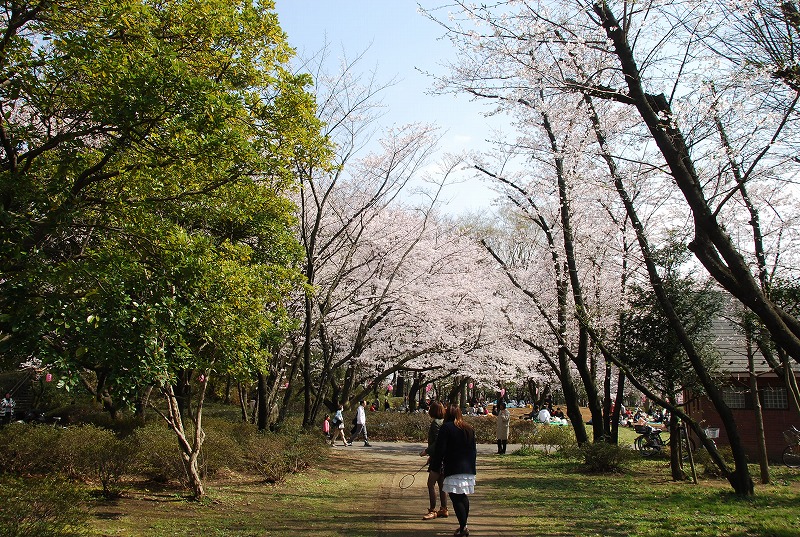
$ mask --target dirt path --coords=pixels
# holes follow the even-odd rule
[[[334,448],[334,456],[342,470],[352,469],[369,472],[376,479],[370,480],[376,489],[372,491],[363,491],[366,498],[373,498],[364,509],[370,509],[378,524],[378,537],[437,536],[452,535],[459,525],[452,511],[449,518],[424,521],[420,518],[427,511],[428,499],[426,484],[427,474],[424,468],[419,471],[425,460],[418,455],[425,445],[420,443],[386,443],[374,442],[371,448],[359,446]],[[513,476],[513,472],[502,465],[502,457],[495,454],[497,448],[492,445],[478,445],[478,471],[476,493],[470,497],[470,513],[469,522],[470,534],[476,536],[491,536],[520,535],[519,527],[515,527],[515,518],[519,513],[503,509],[501,503],[497,501],[502,492],[485,483],[489,482],[496,483]],[[400,481],[406,475],[418,471],[411,486],[405,489],[400,488]],[[509,445],[507,450],[511,452],[518,447]]]

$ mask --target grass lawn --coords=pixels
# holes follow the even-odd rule
[[[494,533],[476,530],[474,535],[559,536],[737,536],[799,536],[800,528],[800,472],[776,466],[772,470],[773,484],[757,485],[754,498],[738,499],[724,480],[701,477],[699,484],[671,482],[667,460],[634,460],[626,474],[589,475],[578,472],[578,463],[553,454],[528,456],[483,457],[478,482],[482,498],[475,502],[474,522],[488,516],[499,525]],[[91,507],[90,535],[128,537],[193,536],[202,534],[207,537],[431,535],[409,525],[405,534],[401,526],[418,520],[416,510],[423,506],[421,490],[414,493],[412,515],[399,518],[388,534],[378,512],[385,508],[381,490],[387,486],[386,475],[397,470],[375,459],[333,458],[317,469],[291,477],[281,485],[266,485],[257,479],[235,476],[209,483],[209,498],[199,503],[187,501],[173,491],[132,490],[118,501],[95,500]]]
[[[496,482],[482,482],[481,486],[489,486],[498,488],[498,504],[515,509],[524,520],[527,535],[550,536],[578,535],[585,536],[771,536],[800,536],[800,472],[777,466],[772,469],[773,483],[769,485],[756,485],[755,497],[744,499],[735,496],[726,480],[701,477],[698,485],[687,482],[676,483],[671,481],[667,460],[635,460],[628,473],[615,475],[588,475],[579,472],[575,463],[553,456],[508,457],[508,463],[517,470],[518,478]],[[752,470],[754,477],[759,474],[755,466]]]
[[[211,537],[316,536],[323,537],[346,534],[339,530],[348,527],[347,535],[360,536],[375,535],[376,522],[371,512],[374,503],[365,495],[375,489],[369,472],[339,472],[334,468],[316,468],[307,472],[290,476],[285,483],[274,485],[266,484],[258,478],[236,476],[208,483],[208,496],[201,502],[188,501],[185,496],[165,491],[131,490],[120,500],[110,501],[98,499],[90,508],[92,513],[91,536],[155,537],[167,536],[174,537]]]

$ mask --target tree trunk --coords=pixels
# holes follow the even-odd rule
[[[179,400],[172,386],[168,383],[162,386],[162,392],[165,397],[167,405],[167,415],[156,409],[164,418],[177,437],[182,461],[186,475],[188,485],[191,489],[195,500],[200,500],[205,494],[203,483],[198,463],[198,459],[205,436],[202,427],[202,412],[207,383],[202,381],[194,413],[191,417],[193,430],[188,432],[184,426],[184,422],[180,409]],[[206,379],[209,371],[205,371]]]
[[[139,418],[144,418],[146,409],[149,403],[149,399],[153,389],[152,384],[141,391],[137,400],[135,410],[135,415]]]
[[[617,405],[612,408],[611,385],[611,369],[610,364],[606,364],[603,386],[603,404],[602,408],[603,416],[603,423],[604,435],[607,442],[610,442],[611,436],[611,425],[613,421],[612,414],[617,412]]]
[[[734,245],[730,237],[717,221],[706,200],[684,138],[673,122],[673,115],[664,95],[652,95],[645,93],[638,68],[624,30],[606,2],[595,2],[592,6],[613,45],[628,88],[629,97],[639,112],[664,158],[677,185],[692,212],[695,228],[695,237],[688,247],[715,280],[756,314],[768,329],[774,341],[788,352],[796,361],[800,361],[800,321],[771,302],[766,296],[751,272],[749,265]]]
[[[312,325],[312,310],[313,304],[310,296],[307,293],[305,300],[306,315],[304,325],[304,335],[305,335],[303,347],[303,369],[302,371],[304,386],[303,392],[304,398],[303,428],[311,428],[312,400],[311,351]]]
[[[415,412],[417,409],[417,402],[418,394],[420,390],[420,375],[415,374],[411,387],[409,391],[408,400],[408,412]]]
[[[625,374],[620,369],[618,372],[617,387],[615,397],[615,408],[612,415],[610,434],[610,443],[614,444],[618,444],[619,438],[619,425],[624,399]],[[608,363],[607,367],[611,368],[611,363]]]
[[[678,417],[674,412],[670,412],[669,428],[670,434],[670,464],[672,479],[675,481],[682,481],[686,479],[686,475],[683,469],[682,459],[685,454],[682,452],[683,447],[681,441],[682,428]],[[674,397],[668,397],[668,399],[673,406],[677,403]],[[675,392],[671,386],[670,393]]]
[[[466,377],[462,377],[459,379],[455,380],[449,393],[447,397],[447,401],[455,401],[462,398],[459,397],[467,383],[468,379]],[[463,408],[462,401],[459,401],[459,405]]]
[[[588,320],[588,313],[584,300],[581,282],[578,273],[574,239],[572,229],[571,207],[568,195],[568,188],[561,148],[553,131],[548,114],[542,112],[542,125],[548,136],[555,163],[557,184],[560,206],[559,212],[562,226],[563,245],[567,270],[568,281],[572,290],[572,294],[579,326],[578,349],[573,362],[578,372],[585,389],[588,405],[592,419],[593,441],[597,442],[603,440],[603,415],[600,395],[596,382],[596,378],[591,369],[588,350],[589,344],[589,335],[584,323]]]
[[[257,372],[257,427],[259,431],[266,431],[269,426],[268,420],[269,416],[267,396],[267,386],[266,375],[261,372]]]
[[[277,419],[273,427],[275,430],[280,429],[288,413],[289,405],[291,401],[292,391],[293,384],[299,364],[303,357],[302,353],[297,353],[293,358],[289,373],[286,378],[287,385],[284,394],[279,410]]]
[[[753,403],[753,410],[756,426],[756,435],[758,447],[759,463],[762,484],[769,484],[770,480],[769,465],[766,446],[763,417],[762,409],[758,389],[758,382],[754,362],[754,354],[751,335],[751,328],[748,323],[745,329],[745,333],[748,361],[749,384]]]
[[[240,382],[238,382],[237,385],[241,411],[241,416],[243,424],[248,422],[248,398],[247,391],[244,385]]]
[[[737,494],[745,496],[753,495],[753,483],[748,470],[746,457],[732,412],[725,403],[720,392],[684,329],[664,289],[653,260],[643,227],[619,175],[615,171],[615,164],[606,148],[605,140],[600,130],[596,113],[592,112],[591,117],[605,159],[612,173],[613,180],[635,230],[654,291],[665,314],[688,356],[699,379],[719,415],[728,436],[735,463],[735,470],[730,474],[723,460],[717,456],[715,460]],[[615,49],[628,85],[630,96],[650,130],[674,174],[688,173],[686,166],[692,164],[688,153],[679,152],[673,143],[682,144],[682,138],[678,130],[666,123],[650,106],[653,99],[644,92],[632,51],[628,45],[626,35],[606,3],[595,2],[593,7]],[[665,99],[661,95],[658,113],[670,115]],[[696,237],[703,224],[695,213]],[[710,452],[716,452],[714,445],[707,441],[706,446]],[[587,95],[584,100],[591,106],[591,100]],[[666,135],[665,128],[670,130],[671,136]],[[676,175],[675,180],[681,182]]]

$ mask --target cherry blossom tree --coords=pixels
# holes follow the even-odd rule
[[[722,55],[712,47],[725,36],[727,7],[718,10],[704,4],[647,2],[646,9],[634,9],[626,3],[554,1],[538,2],[516,1],[484,6],[455,2],[458,12],[442,24],[462,54],[443,82],[443,88],[498,99],[498,108],[526,106],[539,94],[574,95],[584,100],[603,157],[624,201],[627,186],[619,189],[618,162],[638,163],[641,170],[670,185],[672,180],[678,188],[666,192],[664,202],[680,199],[675,216],[690,216],[695,235],[689,246],[714,279],[757,314],[778,346],[797,358],[797,320],[772,302],[750,267],[759,247],[742,241],[744,229],[755,218],[746,190],[776,191],[770,186],[785,177],[792,163],[787,158],[794,135],[794,91],[779,69],[758,71],[732,55]],[[702,363],[695,355],[694,364],[735,443],[736,429],[711,377],[703,373]],[[742,453],[734,448],[737,468],[729,477],[736,491],[745,494],[753,492]],[[756,113],[762,120],[750,129],[739,123],[723,123],[738,116],[737,111]],[[616,116],[629,124],[621,130],[611,118]],[[643,229],[636,230],[646,259]],[[651,282],[658,289],[655,271],[648,267]],[[764,205],[781,215],[789,214],[777,206]],[[782,10],[791,30],[791,10]],[[626,200],[628,218],[635,208]],[[610,131],[617,140],[602,139]],[[752,236],[766,236],[753,227]],[[685,347],[691,350],[691,341],[683,337]],[[655,155],[646,144],[658,149]],[[774,219],[785,224],[786,217]],[[775,80],[786,83],[782,89]]]

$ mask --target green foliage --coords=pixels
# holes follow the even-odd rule
[[[282,482],[289,475],[303,470],[322,459],[327,452],[327,448],[321,436],[297,432],[285,434],[263,433],[251,439],[247,451],[247,459],[251,469],[260,474],[266,482],[272,483]]]
[[[135,430],[130,440],[140,448],[136,460],[135,472],[148,479],[161,483],[185,481],[185,473],[181,459],[180,452],[175,435],[166,425],[163,421],[153,421]]]
[[[140,447],[126,439],[120,439],[112,431],[88,425],[71,430],[73,439],[79,435],[83,436],[84,440],[81,444],[83,449],[80,455],[80,463],[84,474],[99,479],[102,485],[104,497],[114,497],[120,493],[121,478],[130,474],[130,470],[134,467],[135,459]],[[75,446],[66,445],[62,447],[62,454],[74,450]]]
[[[256,428],[251,424],[234,423],[222,420],[205,420],[203,429],[206,435],[201,452],[201,472],[207,476],[212,476],[224,469],[239,470],[245,467],[243,463],[245,455],[245,450],[251,436],[255,434]]]
[[[583,471],[590,473],[606,473],[623,472],[632,461],[640,459],[640,456],[632,449],[614,444],[603,442],[598,442],[594,443],[586,443],[576,448],[583,459]]]
[[[630,308],[624,321],[626,342],[626,356],[632,370],[648,380],[657,390],[674,396],[681,387],[693,388],[697,391],[702,389],[698,382],[680,341],[671,326],[653,289],[634,285],[631,289]],[[710,370],[714,367],[715,357],[710,348],[712,321],[721,307],[720,295],[708,281],[704,282],[690,275],[681,275],[681,266],[688,260],[688,251],[680,240],[673,237],[666,247],[654,253],[657,262],[661,267],[664,290],[685,331],[701,354],[705,354],[706,366]]]
[[[0,59],[0,104],[16,113],[0,116],[4,151],[0,165],[0,327],[3,359],[15,365],[33,355],[41,358],[65,391],[81,388],[80,373],[94,372],[97,391],[109,395],[120,408],[132,402],[142,387],[172,379],[181,369],[196,369],[214,373],[245,372],[264,365],[269,355],[264,349],[282,339],[295,322],[287,310],[287,297],[302,287],[291,196],[294,166],[302,161],[324,164],[329,149],[320,134],[313,98],[305,89],[310,80],[285,68],[291,52],[268,2],[201,0],[192,3],[91,0],[62,0],[35,6],[6,4],[1,8],[9,29]]]
[[[61,430],[46,426],[17,423],[13,423],[0,429],[0,446],[4,446],[0,451],[0,466],[6,474],[27,475],[38,474],[43,475],[55,473],[59,470],[60,460],[58,447]]]
[[[33,479],[22,479],[5,477],[0,480],[0,497],[3,505],[0,511],[0,535],[7,537],[77,537],[87,535],[85,524],[88,514],[84,506],[85,494],[77,487],[62,479],[51,477],[40,477]]]
[[[57,474],[74,479],[88,480],[99,479],[106,497],[118,494],[121,477],[129,474],[138,452],[138,445],[134,442],[119,439],[112,431],[91,425],[84,425],[65,428],[56,428],[44,425],[13,424],[0,430],[0,442],[6,447],[0,455],[0,464],[6,473],[20,475],[50,475]]]
[[[719,478],[723,477],[721,470],[712,459],[708,451],[704,449],[698,449],[693,454],[695,465],[702,468],[702,475],[709,477]],[[730,468],[734,465],[734,460],[731,448],[728,446],[718,447],[717,450],[720,456]]]
[[[554,426],[548,425],[534,424],[533,430],[520,435],[519,440],[521,447],[519,451],[519,455],[527,455],[537,451],[541,451],[548,455],[557,450],[563,450],[572,448],[576,443],[574,432],[571,427]]]
[[[367,414],[367,429],[371,439],[383,441],[426,441],[431,419],[427,414],[419,413],[391,412],[376,412]]]
[[[0,466],[7,475],[57,475],[75,480],[99,482],[106,497],[118,496],[125,478],[140,476],[153,481],[187,484],[186,475],[174,433],[162,421],[153,421],[139,427],[122,439],[112,431],[89,424],[58,428],[37,425],[13,424],[0,429],[0,444],[7,447],[0,451]],[[270,482],[281,482],[287,475],[299,472],[320,461],[327,453],[327,446],[320,435],[307,433],[298,427],[288,427],[280,433],[259,433],[255,425],[212,418],[206,424],[206,437],[201,454],[202,471],[207,477],[228,470],[234,472],[254,472]]]

